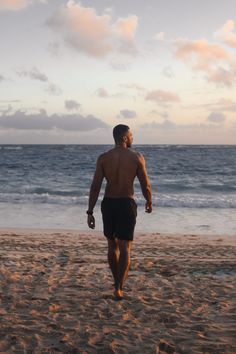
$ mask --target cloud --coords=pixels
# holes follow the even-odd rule
[[[177,125],[173,122],[171,120],[165,119],[164,122],[160,123],[154,121],[150,123],[146,123],[141,125],[140,127],[146,129],[165,129],[163,130],[175,129]]]
[[[175,41],[177,48],[175,55],[177,58],[193,65],[193,67],[200,70],[204,70],[210,67],[212,64],[217,63],[221,60],[229,59],[228,53],[221,46],[214,44],[210,44],[206,39],[194,40],[192,41],[188,40],[180,39]]]
[[[120,110],[120,114],[116,117],[119,118],[131,119],[136,118],[137,115],[135,111],[126,109],[122,109],[124,110]]]
[[[216,37],[218,37],[222,39],[227,45],[233,48],[236,48],[236,34],[232,32],[235,26],[235,25],[233,20],[228,20],[220,29],[220,30],[216,32]]]
[[[49,83],[45,89],[45,91],[52,95],[61,95],[62,93],[62,91],[60,87],[53,83]]]
[[[54,42],[49,43],[48,48],[48,50],[51,55],[51,56],[56,57],[58,57],[60,54],[60,43],[54,41]]]
[[[153,116],[154,115],[158,115],[162,117],[163,118],[168,118],[169,116],[168,112],[159,112],[156,110],[151,110],[149,113],[149,115]]]
[[[39,71],[36,67],[33,67],[30,71],[22,70],[23,69],[18,69],[16,72],[18,76],[23,77],[28,77],[34,80],[36,80],[44,82],[48,82],[48,77],[44,74]]]
[[[110,64],[111,68],[116,71],[126,71],[130,69],[130,64],[128,63],[113,61]]]
[[[109,95],[107,91],[103,88],[99,88],[96,90],[96,94],[98,97],[105,98],[109,97]]]
[[[232,72],[232,68],[230,69],[226,69],[223,67],[219,67],[213,70],[208,70],[208,76],[207,78],[209,82],[212,82],[216,84],[222,84],[229,87],[233,84],[236,78],[235,74],[236,74],[236,72],[234,73]]]
[[[165,36],[164,32],[159,32],[155,34],[153,38],[158,41],[163,41],[164,40],[164,36]]]
[[[175,76],[171,67],[172,66],[167,66],[163,69],[162,73],[165,77],[170,78],[174,78],[174,76]]]
[[[207,124],[203,123],[197,124],[177,124],[172,121],[168,119],[166,119],[161,123],[154,121],[150,123],[147,123],[140,125],[140,128],[147,130],[151,132],[155,130],[179,131],[181,132],[184,130],[188,130],[192,131],[196,130],[200,130],[204,131],[206,129],[214,129],[219,125]]]
[[[158,103],[163,103],[176,102],[180,102],[180,100],[179,96],[175,93],[167,91],[159,90],[152,90],[154,91],[149,91],[146,96],[146,100],[150,100],[154,101]]]
[[[68,110],[79,110],[79,109],[81,106],[81,104],[74,100],[65,100],[65,108]]]
[[[191,67],[194,70],[201,71],[206,75],[205,77],[208,82],[213,83],[219,86],[225,86],[230,87],[235,83],[236,79],[236,63],[234,57],[221,46],[217,44],[211,44],[205,39],[195,40],[179,39],[175,41],[176,49],[175,53],[175,57]]]
[[[4,109],[0,109],[0,112],[3,114],[1,115],[5,115],[11,112],[12,110],[12,105],[8,104],[8,107]]]
[[[44,74],[39,71],[36,67],[34,67],[29,74],[29,76],[33,79],[41,81],[46,82],[48,81],[48,77]]]
[[[6,78],[2,75],[0,73],[0,83],[6,80]]]
[[[8,10],[15,11],[23,9],[30,5],[30,1],[28,0],[1,0],[0,5],[0,10]]]
[[[45,110],[41,109],[38,113],[31,114],[27,114],[25,111],[19,110],[11,114],[2,114],[0,117],[0,127],[7,129],[26,130],[53,130],[57,129],[65,131],[88,131],[95,130],[99,128],[107,128],[109,127],[106,123],[92,115],[89,115],[85,117],[79,114],[65,114],[67,115],[52,114],[50,117]]]
[[[1,103],[18,103],[22,101],[20,100],[17,99],[13,100],[0,100]]]
[[[49,79],[46,75],[41,72],[35,67],[34,67],[29,71],[21,69],[17,69],[16,72],[19,77],[24,77],[43,82],[47,84],[44,90],[48,93],[52,95],[58,95],[62,94],[62,91],[60,87],[53,83],[49,81]]]
[[[142,86],[134,83],[135,84],[122,84],[118,85],[120,86],[127,89],[135,90],[139,92],[143,92],[146,91],[145,87]]]
[[[221,112],[213,112],[207,117],[207,121],[215,123],[219,123],[224,122],[226,118],[224,114]]]
[[[111,94],[104,88],[100,87],[102,88],[98,88],[95,92],[95,95],[96,93],[97,97],[102,98],[120,98],[124,96],[124,93],[122,92],[118,92]]]
[[[233,101],[230,99],[222,97],[215,102],[205,104],[201,104],[197,105],[197,107],[201,107],[209,109],[212,111],[223,112],[236,112],[236,101]]]
[[[75,1],[69,0],[65,6],[61,6],[59,10],[46,22],[61,38],[61,35],[66,45],[67,45],[73,48],[77,51],[93,57],[99,58],[104,57],[115,51],[119,51],[128,54],[135,54],[135,46],[134,42],[135,32],[138,24],[138,20],[137,16],[132,15],[126,18],[119,18],[116,22],[112,21],[111,14],[105,13],[102,15],[98,15],[93,7],[85,7]]]
[[[236,101],[233,101],[229,99],[222,98],[218,100],[215,104],[215,105],[218,109],[219,110],[221,111],[236,112]]]
[[[132,15],[134,16],[130,16],[127,18],[119,18],[114,25],[114,30],[117,31],[118,35],[124,39],[132,41],[135,35],[136,30],[138,22],[138,20],[137,16],[136,16]]]
[[[22,10],[26,8],[34,3],[47,3],[47,1],[45,0],[1,0],[0,3],[0,11],[17,11]]]

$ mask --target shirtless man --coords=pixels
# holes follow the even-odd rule
[[[104,233],[108,242],[108,262],[113,275],[115,290],[114,295],[116,300],[123,299],[123,291],[124,283],[127,277],[130,265],[130,261],[131,245],[136,221],[137,211],[137,206],[134,199],[134,192],[133,185],[136,175],[139,180],[144,198],[146,199],[146,206],[145,210],[148,214],[152,212],[152,201],[151,188],[147,174],[144,157],[139,153],[130,149],[133,141],[132,133],[129,127],[125,125],[119,124],[113,130],[113,135],[115,142],[115,147],[107,152],[98,157],[96,169],[90,190],[88,210],[87,211],[88,217],[87,221],[88,225],[91,229],[95,229],[95,219],[93,215],[93,210],[98,198],[104,176],[107,181],[104,198],[101,205]]]

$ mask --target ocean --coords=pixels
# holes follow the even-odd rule
[[[229,235],[236,235],[236,146],[220,145],[134,145],[133,149],[139,151],[144,155],[153,193],[153,214],[144,213],[145,202],[142,195],[138,180],[135,180],[135,196],[138,207],[138,216],[136,230],[146,232],[179,233]],[[86,213],[89,191],[98,155],[113,147],[108,145],[0,145],[0,228],[18,227],[27,228],[73,229],[88,230],[86,223]],[[102,230],[100,207],[105,185],[105,180],[95,209],[96,229]]]

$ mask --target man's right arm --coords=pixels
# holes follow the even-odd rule
[[[104,176],[104,174],[102,164],[102,158],[100,155],[98,159],[97,158],[97,163],[96,168],[93,179],[90,189],[89,198],[88,209],[87,214],[88,212],[88,218],[87,222],[89,227],[93,229],[94,227],[95,229],[95,219],[93,215],[93,210],[98,198],[102,183]]]
[[[152,211],[152,196],[151,187],[147,173],[146,168],[145,161],[144,157],[140,154],[138,154],[138,163],[137,176],[139,180],[143,195],[146,200],[146,212],[151,213]]]

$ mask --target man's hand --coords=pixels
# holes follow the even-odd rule
[[[145,208],[145,212],[150,213],[152,212],[152,202],[150,201],[149,203],[147,200]]]
[[[88,215],[87,219],[87,223],[89,227],[89,228],[94,229],[95,227],[95,219],[93,215]]]

